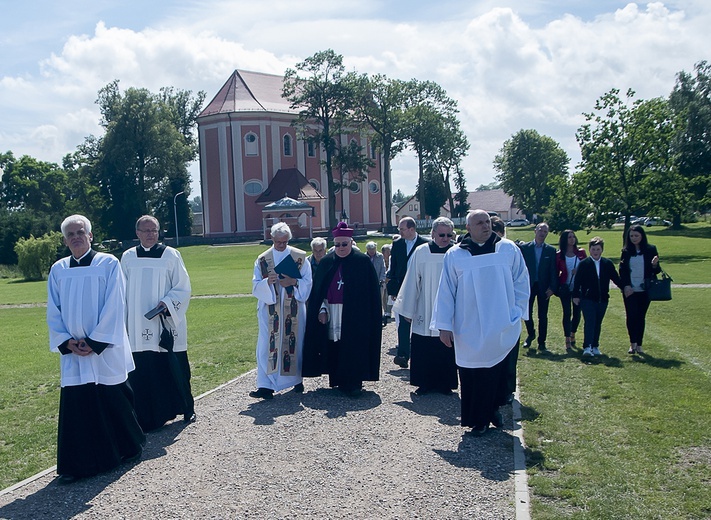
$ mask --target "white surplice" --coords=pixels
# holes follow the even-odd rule
[[[59,260],[51,268],[48,280],[47,320],[49,329],[50,351],[59,352],[59,346],[71,339],[78,340],[88,338],[108,345],[100,354],[92,353],[87,356],[68,354],[60,356],[61,387],[82,385],[88,383],[115,385],[126,381],[129,372],[135,369],[124,322],[125,304],[125,281],[118,259],[109,254],[97,253],[89,266],[70,268],[70,256]]]
[[[285,316],[284,303],[287,297],[286,289],[278,284],[270,285],[267,278],[263,278],[258,258],[254,265],[252,294],[258,299],[257,314],[259,330],[256,348],[257,370],[257,388],[266,388],[277,391],[294,386],[302,382],[301,372],[302,364],[302,352],[303,342],[306,325],[306,304],[312,288],[312,275],[310,262],[304,261],[300,268],[301,277],[298,281],[298,287],[294,287],[293,296],[298,303],[299,324],[296,345],[298,363],[295,376],[281,375],[281,369],[273,373],[268,373],[267,364],[271,326],[271,318],[269,314],[269,305],[274,305],[277,301],[276,290],[280,291],[279,299],[280,307],[277,311],[280,316]],[[281,252],[271,248],[275,265],[279,264],[286,256],[290,255],[293,248],[287,245],[285,251]],[[285,329],[282,325],[279,329],[279,337],[276,344],[281,346]],[[280,355],[278,361],[280,368],[282,360]]]
[[[173,331],[175,352],[183,352],[187,350],[187,330],[186,313],[190,304],[191,288],[190,279],[179,251],[171,247],[165,247],[161,258],[138,257],[136,248],[132,248],[124,252],[120,263],[126,278],[127,312],[127,329],[131,344],[132,351],[137,352],[149,351],[168,352],[159,346],[161,330],[161,319],[157,316],[150,320],[146,319],[144,314],[163,301],[171,315],[166,318],[166,324]]]
[[[409,260],[406,275],[393,306],[393,312],[412,320],[411,330],[413,334],[417,334],[421,336],[439,336],[439,331],[429,329],[430,325],[435,298],[438,288],[444,260],[444,253],[432,253],[430,249],[430,243],[419,245]]]
[[[457,366],[467,368],[490,368],[503,360],[519,338],[521,329],[521,320],[528,318],[528,302],[530,290],[528,274],[523,257],[518,247],[511,240],[503,239],[495,244],[495,253],[472,255],[457,244],[445,254],[444,265],[436,298],[430,329],[453,331]]]

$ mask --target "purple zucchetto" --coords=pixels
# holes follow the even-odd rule
[[[332,231],[333,238],[338,237],[352,237],[354,232],[353,228],[349,228],[347,223],[343,222],[339,222],[337,226]]]

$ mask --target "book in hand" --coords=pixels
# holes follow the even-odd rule
[[[287,255],[274,269],[276,273],[280,275],[280,279],[286,276],[296,279],[302,278],[299,267],[291,255]]]
[[[158,305],[152,309],[145,314],[143,316],[147,319],[152,319],[166,310],[166,309],[163,305]]]

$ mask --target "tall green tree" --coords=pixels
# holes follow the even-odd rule
[[[544,216],[546,222],[549,226],[551,231],[559,233],[567,229],[577,231],[585,228],[587,224],[587,216],[589,212],[589,205],[581,194],[581,190],[574,180],[570,180],[564,177],[558,177],[553,179],[551,184],[554,190],[554,193],[550,200]]]
[[[669,98],[670,105],[676,117],[677,129],[674,145],[679,174],[686,180],[689,192],[695,209],[706,211],[711,205],[711,65],[704,61],[695,64],[695,75],[683,71],[678,73],[675,86]]]
[[[424,214],[424,206],[422,202],[425,198],[424,190],[426,185],[424,179],[426,166],[429,158],[436,153],[437,147],[441,144],[443,137],[442,133],[454,127],[451,121],[456,121],[456,116],[458,112],[456,101],[448,97],[446,91],[436,83],[431,81],[420,81],[413,79],[407,83],[407,93],[403,118],[403,128],[408,144],[418,157],[418,190],[417,197],[420,202],[420,209]],[[424,218],[425,214],[420,215]]]
[[[455,206],[453,207],[452,214],[453,217],[462,217],[466,216],[470,208],[470,204],[468,202],[468,198],[469,194],[467,190],[465,175],[461,168],[457,168],[455,177],[454,178],[454,183],[457,190],[454,198],[455,200]]]
[[[660,100],[649,101],[633,100],[635,93],[631,90],[627,91],[626,100],[620,98],[618,89],[612,89],[597,100],[594,112],[584,114],[587,122],[577,130],[576,137],[580,146],[582,159],[576,181],[590,207],[590,225],[610,225],[617,214],[625,215],[625,230],[629,225],[629,216],[647,205],[649,185],[648,180],[650,172],[668,170],[670,154],[670,122]]]
[[[382,150],[383,164],[383,179],[386,207],[386,227],[392,227],[392,205],[395,200],[392,194],[392,179],[391,162],[404,149],[405,137],[403,122],[406,98],[408,91],[406,82],[388,78],[383,75],[368,76],[364,74],[353,81],[355,87],[355,113],[358,120],[373,131],[373,143]]]
[[[556,141],[531,129],[526,130],[522,129],[505,142],[494,160],[494,168],[498,173],[496,178],[505,192],[513,197],[521,211],[525,213],[529,219],[535,214],[544,214],[554,191],[555,179],[567,177],[569,158]]]
[[[354,125],[352,114],[354,103],[354,88],[352,77],[346,74],[342,56],[329,49],[325,51],[320,51],[296,65],[294,69],[287,69],[284,79],[282,96],[291,103],[291,108],[299,111],[297,119],[293,123],[303,135],[319,143],[325,151],[326,157],[324,162],[328,185],[328,215],[329,225],[332,229],[337,224],[336,211],[336,184],[334,180],[333,158],[336,153],[337,141],[345,130]]]
[[[445,191],[446,196],[450,208],[454,208],[454,198],[451,187],[451,183],[461,171],[461,163],[469,149],[469,142],[461,129],[457,118],[449,116],[440,119],[441,126],[435,133],[431,148],[425,158],[425,163],[429,165],[430,175],[438,174],[441,178],[441,184]]]
[[[425,186],[418,186],[418,191],[424,194],[420,204],[423,214],[435,218],[439,216],[443,205],[448,197],[448,192],[441,174],[432,164],[428,164],[425,168],[425,172],[422,181]]]
[[[3,173],[1,178],[0,193],[3,202],[9,210],[31,210],[41,214],[56,217],[63,215],[66,198],[67,178],[66,172],[56,164],[41,161],[26,155],[17,160],[10,151],[0,155],[0,169]]]
[[[120,239],[135,238],[134,222],[142,213],[155,215],[166,230],[175,230],[173,205],[176,194],[183,192],[185,196],[179,197],[177,207],[180,234],[189,234],[191,222],[187,199],[190,192],[188,166],[197,156],[197,144],[193,134],[196,116],[204,99],[203,91],[193,98],[191,92],[165,88],[158,95],[141,88],[130,88],[121,93],[117,79],[100,90],[97,101],[102,117],[100,122],[106,133],[98,138],[90,136],[80,148],[80,156],[74,159],[75,167],[90,169],[105,202],[105,208],[101,215],[103,227],[109,235]]]

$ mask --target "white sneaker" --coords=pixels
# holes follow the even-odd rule
[[[592,355],[595,356],[600,356],[601,354],[601,353],[598,347],[593,347],[592,350]]]
[[[587,346],[589,347],[585,347],[583,351],[583,356],[593,356],[592,350],[591,347]]]

